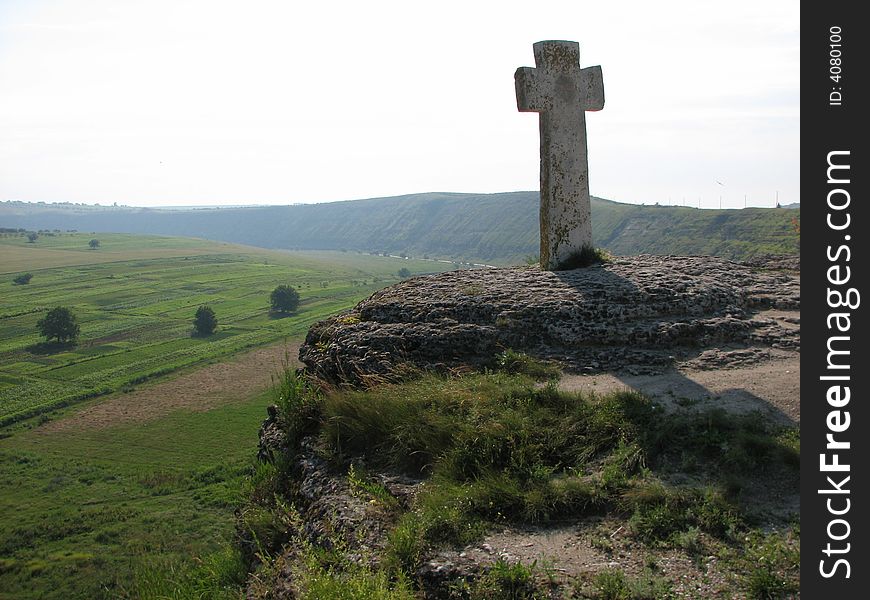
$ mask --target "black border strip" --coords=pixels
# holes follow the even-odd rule
[[[870,430],[867,387],[870,371],[865,345],[870,344],[866,316],[870,295],[866,283],[867,238],[870,234],[867,189],[868,170],[866,112],[870,110],[866,90],[869,24],[857,14],[861,3],[817,2],[801,6],[801,251],[802,273],[801,457],[801,591],[804,598],[866,599],[870,585],[870,533],[867,526],[870,507],[867,461]],[[849,465],[848,470],[824,471],[819,457],[832,464],[836,453],[839,465]],[[827,434],[842,446],[828,448]],[[845,402],[845,387],[849,388],[849,402]],[[842,353],[830,354],[829,347]],[[829,172],[829,162],[837,165]]]

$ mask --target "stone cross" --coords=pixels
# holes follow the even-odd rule
[[[540,259],[542,269],[556,269],[585,246],[592,247],[591,218],[585,120],[585,111],[600,111],[605,104],[601,66],[597,66],[581,69],[579,65],[579,43],[570,41],[540,41],[533,45],[536,68],[521,67],[514,73],[518,110],[522,112],[538,112],[540,133]]]

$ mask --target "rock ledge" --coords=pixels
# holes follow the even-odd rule
[[[390,377],[402,365],[439,370],[461,367],[481,367],[491,363],[497,353],[509,348],[541,358],[560,360],[568,370],[590,371],[657,367],[696,358],[702,350],[765,347],[798,349],[800,328],[766,313],[800,309],[799,275],[793,272],[769,271],[716,257],[639,256],[618,258],[603,265],[553,273],[533,268],[511,268],[456,271],[410,279],[375,293],[351,310],[312,325],[299,354],[308,371],[326,382],[359,384]]]

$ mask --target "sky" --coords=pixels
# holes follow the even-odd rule
[[[517,112],[513,75],[518,66],[534,66],[532,43],[550,38],[579,41],[581,66],[602,66],[606,101],[603,111],[586,114],[591,194],[622,202],[717,207],[769,206],[799,202],[799,4],[798,0],[660,1],[366,1],[289,2],[285,0],[0,0],[0,200],[167,206],[309,203],[435,191],[484,193],[539,189],[538,115]]]

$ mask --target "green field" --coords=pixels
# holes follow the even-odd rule
[[[125,235],[61,234],[41,237],[33,244],[18,236],[0,237],[0,436],[0,596],[1,600],[190,597],[190,580],[221,566],[231,571],[241,563],[231,556],[235,508],[245,493],[245,482],[254,468],[258,429],[272,396],[260,389],[204,412],[177,410],[143,422],[47,431],[46,426],[79,411],[78,400],[89,406],[105,401],[100,395],[139,386],[157,386],[173,374],[224,360],[245,349],[302,337],[312,322],[348,306],[397,279],[400,267],[415,273],[443,270],[453,265],[337,252],[286,253],[192,239]],[[76,347],[58,349],[42,345],[34,325],[44,311],[58,305],[71,307],[80,319],[81,335]],[[284,319],[268,316],[269,292],[282,282],[298,288],[302,300],[298,312]],[[214,307],[220,323],[216,334],[207,338],[190,337],[195,308],[204,302]],[[34,275],[29,285],[13,285],[14,275],[27,271]],[[87,248],[92,237],[101,240],[97,251]],[[105,399],[122,401],[135,395],[116,394]]]
[[[415,273],[443,270],[451,265],[429,261],[403,260],[349,253],[287,253],[191,239],[109,234],[63,234],[40,237],[34,245],[19,237],[0,238],[0,317],[0,426],[94,396],[121,390],[178,370],[289,337],[301,337],[312,323],[355,303],[377,289],[398,280],[397,270],[404,267]],[[45,347],[35,325],[44,312],[55,306],[69,306],[76,314],[82,329],[79,343],[72,348]],[[269,292],[280,284],[291,284],[301,293],[299,312],[285,319],[269,316]],[[216,312],[220,326],[214,336],[191,337],[191,323],[196,307],[208,303]],[[29,285],[13,285],[14,275],[27,271],[34,275]],[[87,242],[95,236],[101,241],[100,249],[90,250]]]
[[[270,396],[264,394],[203,413],[180,411],[148,423],[132,426],[42,434],[35,430],[19,433],[0,442],[0,599],[82,599],[142,597],[142,581],[152,569],[169,581],[196,565],[198,559],[230,546],[233,533],[233,510],[237,506],[256,451],[257,430]]]

